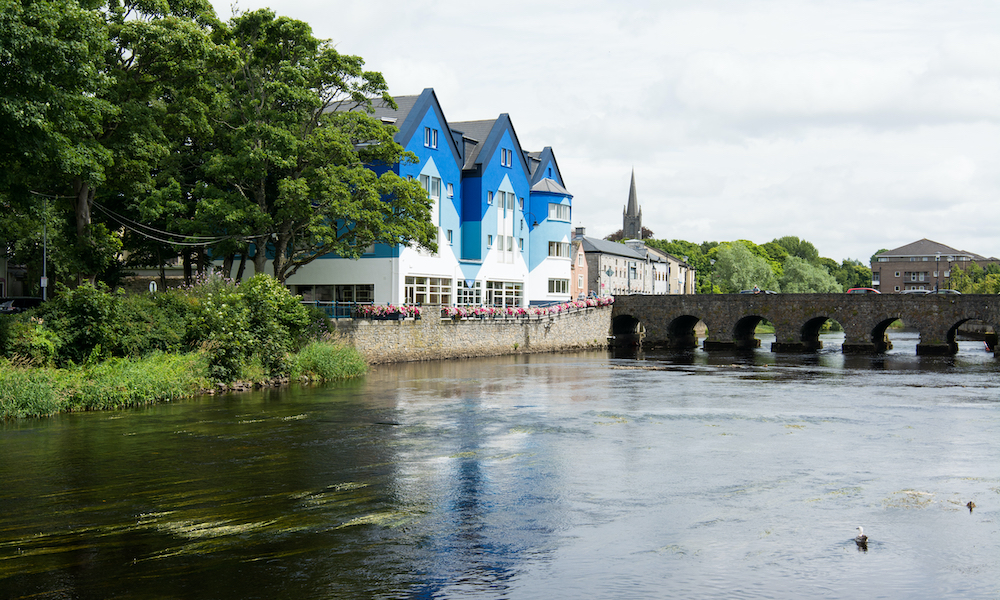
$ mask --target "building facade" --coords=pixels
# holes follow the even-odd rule
[[[956,249],[925,238],[898,248],[874,255],[871,265],[872,275],[872,287],[883,293],[899,293],[909,290],[933,290],[950,288],[951,267],[956,266],[965,269],[973,262],[984,268],[991,264],[1000,264],[1000,258],[987,258],[971,252]]]
[[[305,300],[353,302],[512,306],[568,301],[571,297],[571,236],[572,196],[566,189],[551,147],[532,153],[522,148],[508,114],[489,120],[449,123],[433,89],[427,88],[420,95],[395,97],[398,109],[377,106],[374,116],[399,129],[394,140],[420,159],[414,164],[396,164],[390,168],[399,176],[421,182],[432,202],[431,217],[438,229],[438,251],[433,253],[416,247],[374,244],[357,261],[327,254],[300,269],[285,283]]]

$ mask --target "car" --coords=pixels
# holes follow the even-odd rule
[[[933,290],[921,289],[910,289],[906,290],[903,290],[899,293],[904,294],[909,294],[924,295],[929,294],[933,292]]]
[[[881,292],[873,288],[859,287],[848,289],[846,293],[851,294],[880,294]]]
[[[743,294],[777,294],[777,292],[769,290],[758,290],[760,289],[755,290],[751,289],[752,290],[743,290],[738,293]]]
[[[0,299],[0,314],[13,314],[20,313],[38,306],[43,302],[43,298],[31,297],[10,297]]]
[[[956,294],[960,295],[962,293],[958,291],[951,289],[939,289],[931,293],[942,294]]]

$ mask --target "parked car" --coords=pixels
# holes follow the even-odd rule
[[[939,289],[935,292],[931,292],[933,293],[942,294],[962,294],[959,291],[951,289]]]
[[[910,289],[906,290],[903,290],[899,293],[904,294],[909,294],[924,295],[929,294],[933,292],[933,290],[921,289]]]
[[[11,298],[4,298],[0,299],[0,314],[14,314],[22,312],[38,306],[43,302],[42,298],[32,297],[15,297]]]
[[[880,294],[880,291],[872,288],[857,287],[859,288],[852,288],[848,289],[846,293],[851,294]]]
[[[738,293],[742,294],[777,294],[777,292],[769,290],[761,290],[743,290]]]

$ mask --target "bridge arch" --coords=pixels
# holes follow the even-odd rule
[[[757,315],[747,315],[737,320],[733,328],[733,341],[737,349],[753,349],[761,346],[761,340],[755,337],[755,331],[757,327],[761,322],[766,321],[764,317]]]
[[[614,337],[614,346],[637,346],[641,345],[644,337],[645,329],[641,321],[632,315],[628,314],[620,314],[612,317],[611,324],[611,335]]]
[[[698,344],[697,334],[695,329],[697,325],[701,320],[698,316],[687,314],[674,317],[667,325],[667,331],[668,347],[676,349],[688,349],[697,348]]]

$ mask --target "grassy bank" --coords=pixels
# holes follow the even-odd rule
[[[62,368],[32,366],[22,362],[0,359],[0,419],[8,419],[50,415],[68,411],[118,409],[174,400],[195,395],[213,386],[210,374],[210,355],[204,352],[181,354],[156,353],[140,358],[114,358],[91,365]],[[367,366],[357,350],[337,343],[316,341],[307,345],[298,353],[289,355],[291,379],[317,382],[338,380],[365,374]]]

